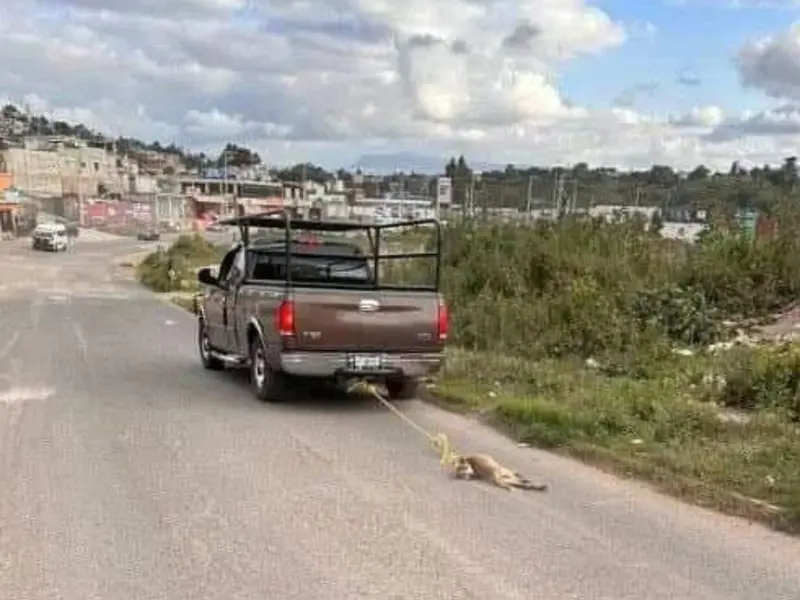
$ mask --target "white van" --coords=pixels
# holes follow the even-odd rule
[[[47,250],[55,252],[68,250],[68,244],[67,229],[65,225],[61,223],[43,223],[36,226],[32,236],[32,249],[37,250]]]

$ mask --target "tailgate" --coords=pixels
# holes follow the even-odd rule
[[[438,307],[438,295],[434,292],[406,291],[335,290],[329,289],[294,288],[296,339],[296,350],[391,352],[431,352],[440,350],[437,331]]]

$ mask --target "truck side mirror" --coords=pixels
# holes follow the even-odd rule
[[[219,285],[218,279],[213,275],[211,268],[206,267],[199,270],[197,274],[197,280],[202,284],[218,287]]]

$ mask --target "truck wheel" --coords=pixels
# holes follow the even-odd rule
[[[408,378],[390,380],[386,382],[387,391],[390,399],[395,400],[407,400],[414,399],[417,394],[418,384],[417,380]]]
[[[250,373],[253,390],[257,398],[262,401],[273,403],[283,401],[286,390],[286,374],[271,368],[267,360],[267,348],[260,336],[256,335],[250,344]]]
[[[218,371],[224,368],[223,362],[213,354],[204,319],[200,318],[198,321],[198,348],[202,364],[205,369]]]

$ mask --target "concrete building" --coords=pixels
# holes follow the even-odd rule
[[[373,220],[380,222],[386,222],[406,220],[434,218],[437,216],[433,198],[423,196],[418,196],[409,194],[397,195],[386,194],[383,198],[373,198],[357,196],[350,207],[350,218],[366,221]]]
[[[347,195],[342,182],[333,181],[326,184],[321,184],[314,182],[285,182],[270,180],[255,180],[184,177],[178,179],[178,190],[192,200],[197,217],[201,219],[208,215],[219,217],[233,216],[237,210],[242,214],[254,214],[280,208],[291,208],[297,217],[306,218],[342,219],[349,217]]]
[[[93,226],[100,226],[113,230],[125,230],[160,225],[176,226],[182,228],[188,226],[194,216],[190,203],[186,197],[179,195],[158,193],[160,194],[126,194],[119,200],[92,199],[82,202],[80,208],[83,223]]]
[[[24,196],[15,188],[7,186],[8,180],[0,175],[0,237],[6,238],[24,234],[28,232],[35,226],[38,207],[36,203]]]
[[[136,159],[141,169],[146,172],[152,174],[160,174],[171,171],[174,173],[180,172],[183,168],[180,156],[170,153],[151,150],[136,153]]]
[[[195,215],[202,219],[208,214],[218,217],[233,216],[237,210],[241,213],[250,214],[261,212],[284,206],[284,194],[283,183],[277,182],[191,177],[182,177],[177,180],[177,191],[191,200]]]
[[[109,150],[102,148],[89,147],[84,144],[68,138],[48,137],[44,138],[27,138],[21,147],[11,147],[1,153],[6,170],[12,176],[15,186],[29,194],[41,196],[53,196],[72,193],[84,196],[91,196],[109,193],[121,194],[129,191],[139,171],[126,158],[118,156]]]

